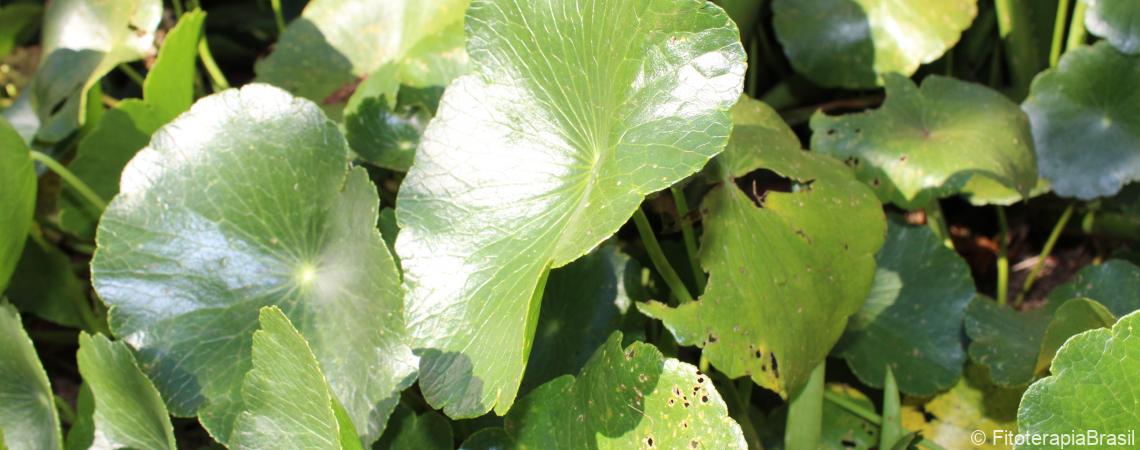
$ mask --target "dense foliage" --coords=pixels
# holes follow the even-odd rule
[[[915,3],[874,0],[18,0],[0,3],[0,433],[0,449],[197,448],[501,449],[505,448],[828,449],[1057,448],[1012,437],[1095,431],[1133,445],[1140,418],[1140,252],[1140,112],[1140,3],[1133,0],[933,0]]]

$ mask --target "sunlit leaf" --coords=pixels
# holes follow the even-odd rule
[[[62,440],[59,421],[53,400],[52,390],[32,343],[25,332],[18,312],[4,300],[0,299],[0,431],[0,441],[11,450],[48,450],[61,448]]]
[[[736,29],[722,10],[708,3],[689,0],[586,0],[579,2],[551,2],[475,0],[467,16],[468,47],[475,73],[458,78],[447,90],[399,192],[397,214],[401,230],[396,247],[406,274],[408,326],[421,359],[420,387],[428,402],[452,417],[474,417],[493,408],[503,415],[515,400],[539,312],[537,290],[549,267],[560,267],[580,257],[614,233],[630,217],[644,197],[694,173],[723,148],[731,127],[728,110],[741,91],[745,60]]]
[[[12,274],[20,260],[27,234],[32,222],[36,199],[36,174],[29,152],[24,140],[6,120],[0,119],[0,292],[4,291]]]
[[[1046,329],[1041,342],[1041,349],[1038,356],[1035,369],[1036,374],[1043,375],[1048,369],[1058,349],[1071,337],[1088,330],[1099,328],[1109,328],[1116,322],[1116,318],[1102,305],[1095,301],[1087,299],[1073,299],[1064,303],[1055,311],[1054,315]]]
[[[83,332],[79,338],[78,367],[93,396],[94,447],[103,448],[174,449],[176,445],[172,427],[166,407],[154,386],[138,367],[129,347],[121,342],[112,342],[102,335],[91,336]]]
[[[919,432],[924,438],[947,449],[960,449],[973,448],[989,450],[1013,449],[1011,440],[998,440],[994,438],[996,429],[1011,434],[1017,433],[1016,410],[1023,389],[1008,389],[997,387],[987,381],[984,369],[971,365],[965,370],[965,374],[953,388],[929,399],[906,398],[902,411],[904,429]],[[985,438],[981,444],[975,443],[975,433]]]

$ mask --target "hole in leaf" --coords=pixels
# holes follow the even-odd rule
[[[755,205],[762,208],[768,192],[773,191],[789,193],[793,192],[793,181],[789,178],[781,176],[775,172],[767,169],[760,169],[734,180],[738,188],[748,195]]]

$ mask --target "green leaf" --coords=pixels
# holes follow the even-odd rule
[[[47,142],[59,142],[83,124],[87,90],[117,65],[141,58],[151,51],[156,29],[162,17],[162,2],[158,0],[131,0],[109,1],[83,0],[57,0],[49,3],[45,11],[42,41],[44,59],[29,90],[32,94],[32,105],[41,124],[36,137]]]
[[[94,397],[94,426],[95,446],[102,448],[176,449],[175,438],[167,410],[162,399],[152,383],[140,370],[128,346],[120,341],[112,342],[102,335],[91,336],[82,332],[79,337],[79,349],[77,356],[79,371]]]
[[[51,387],[31,341],[25,332],[19,315],[15,309],[5,301],[0,300],[0,431],[0,441],[10,450],[45,450],[61,448],[62,442],[59,419],[56,412]]]
[[[181,15],[177,24],[167,34],[153,67],[148,73],[143,85],[143,92],[145,101],[159,113],[156,121],[160,123],[168,122],[190,108],[194,100],[194,79],[199,42],[202,35],[206,12],[196,9]]]
[[[1073,430],[1095,430],[1104,435],[1114,434],[1116,445],[1133,445],[1135,437],[1135,427],[1140,421],[1140,386],[1136,382],[1135,374],[1140,372],[1140,343],[1137,339],[1136,330],[1140,329],[1140,313],[1134,313],[1120,319],[1111,329],[1097,329],[1085,332],[1070,339],[1062,346],[1051,366],[1052,375],[1033,384],[1024,394],[1018,412],[1018,423],[1022,432],[1034,434],[1069,433]],[[1018,448],[1032,449],[1052,447],[1029,444]],[[1102,445],[1115,445],[1105,441]]]
[[[850,318],[845,334],[834,352],[843,358],[862,383],[881,389],[887,366],[893,369],[900,390],[910,395],[929,396],[953,386],[960,374],[966,358],[960,336],[966,307],[975,296],[974,282],[967,264],[927,227],[910,227],[893,220],[888,223],[887,241],[877,256],[877,268],[871,291],[861,310]]]
[[[967,307],[964,321],[966,333],[970,339],[968,355],[974,363],[987,367],[993,381],[999,386],[1008,387],[1024,386],[1033,380],[1036,360],[1041,348],[1041,343],[1054,311],[1061,305],[1062,301],[1049,301],[1040,308],[1024,312],[1019,312],[1011,308],[999,305],[989,298],[978,296]]]
[[[518,445],[505,429],[496,427],[492,428],[484,428],[472,434],[463,442],[459,448],[461,450],[508,450],[517,448]]]
[[[1115,316],[1120,317],[1140,309],[1140,268],[1128,261],[1117,259],[1111,259],[1101,264],[1085,266],[1068,282],[1052,290],[1048,297],[1049,301],[1063,301],[1080,297],[1096,300]]]
[[[27,234],[32,224],[36,200],[36,172],[28,148],[24,140],[6,120],[0,119],[0,292],[4,292],[21,256]]]
[[[622,351],[620,333],[614,333],[596,352],[577,377],[563,376],[547,383],[528,394],[505,418],[505,427],[522,448],[576,449],[651,448],[677,449],[686,448],[744,449],[746,445],[740,427],[727,415],[727,407],[713,386],[711,379],[689,364],[670,358],[664,358],[653,345],[635,342]]]
[[[252,367],[246,375],[242,387],[241,412],[234,424],[234,431],[227,445],[236,449],[263,448],[271,441],[276,448],[317,449],[342,449],[340,428],[333,405],[337,401],[330,391],[317,360],[305,339],[294,327],[282,311],[274,305],[261,308],[259,315],[260,328],[252,337]]]
[[[88,287],[75,273],[70,257],[54,245],[46,241],[36,233],[28,235],[22,256],[6,293],[10,301],[22,312],[34,314],[41,318],[67,327],[80,328],[86,325],[82,316],[87,312],[79,306],[88,303]]]
[[[452,427],[447,418],[435,411],[429,411],[417,416],[412,410],[400,404],[393,414],[384,436],[377,443],[374,448],[384,449],[431,450],[450,450],[454,448]]]
[[[376,227],[379,202],[375,188],[362,169],[348,170],[346,142],[316,105],[269,86],[256,84],[203,98],[189,112],[162,128],[123,171],[122,190],[111,203],[99,225],[96,252],[92,262],[93,284],[100,297],[110,306],[111,329],[139,352],[140,361],[176,416],[200,415],[200,420],[218,441],[227,441],[240,399],[241,379],[250,366],[250,337],[257,325],[257,312],[262,306],[279,305],[308,340],[335,396],[341,401],[366,444],[379,435],[400,391],[414,379],[415,358],[405,344],[399,275]]]
[[[408,292],[408,322],[413,344],[421,356],[420,386],[428,403],[455,418],[479,416],[492,408],[503,415],[515,401],[539,308],[537,290],[547,268],[563,266],[588,252],[626,223],[646,195],[669,186],[695,172],[723,148],[731,127],[728,110],[743,89],[744,55],[736,29],[723,11],[708,3],[689,0],[590,0],[585,3],[474,0],[468,15],[468,49],[476,73],[458,78],[445,92],[438,114],[429,126],[399,193],[397,215],[402,230],[397,242]]]
[[[94,418],[95,403],[89,385],[85,383],[80,386],[76,400],[76,419],[67,432],[64,447],[68,450],[86,450],[90,449],[94,440],[95,427]]]
[[[1140,5],[1131,0],[1079,0],[1088,5],[1085,17],[1085,26],[1093,34],[1104,38],[1118,50],[1127,54],[1140,54]]]
[[[977,13],[976,0],[951,0],[917,3],[905,2],[899,3],[888,0],[775,0],[772,4],[774,26],[776,35],[793,67],[813,81],[823,86],[853,88],[867,88],[883,83],[883,75],[890,73],[914,74],[920,64],[929,63],[937,59],[957,42],[962,31],[969,27]]]
[[[975,202],[985,202],[984,195],[1005,196],[989,187],[975,192],[970,183],[976,178],[985,178],[1012,191],[1027,195],[1037,182],[1036,166],[1028,120],[1018,106],[998,92],[981,85],[934,75],[927,77],[920,88],[902,75],[887,75],[885,79],[887,99],[878,110],[832,117],[818,111],[811,120],[813,150],[836,157],[854,169],[858,178],[871,186],[881,199],[907,209],[916,209],[927,205],[932,200],[964,192]]]
[[[649,299],[640,286],[641,266],[637,261],[622,253],[612,244],[605,244],[597,250],[564,267],[551,272],[546,285],[536,333],[526,372],[523,379],[521,391],[526,392],[561,375],[577,373],[612,332],[618,330],[632,302]]]
[[[1048,369],[1058,349],[1071,337],[1088,330],[1099,328],[1109,328],[1116,322],[1116,318],[1101,304],[1092,300],[1079,298],[1067,301],[1056,310],[1053,317],[1045,331],[1035,368],[1036,375],[1044,375]]]
[[[109,199],[118,193],[121,171],[134,155],[148,144],[152,134],[162,126],[161,113],[141,100],[128,99],[106,112],[99,124],[79,143],[76,156],[68,166],[71,171],[103,199]],[[92,237],[103,211],[85,199],[72,186],[64,186],[59,199],[60,217],[60,227],[67,232],[80,237]]]
[[[351,147],[362,159],[379,166],[397,171],[407,171],[411,166],[423,132],[437,110],[443,88],[405,88],[399,90],[395,108],[390,105],[389,98],[392,93],[369,95],[368,87],[373,78],[368,78],[349,101],[345,114],[345,127],[346,137]]]
[[[7,57],[17,45],[28,39],[38,28],[44,7],[34,3],[15,3],[0,8],[0,59]]]
[[[905,429],[919,432],[925,439],[938,444],[947,449],[967,448],[990,449],[1013,449],[1010,441],[998,442],[993,439],[995,429],[1017,433],[1016,410],[1018,402],[1024,389],[1006,389],[995,386],[988,381],[984,368],[968,364],[964,375],[953,388],[924,402],[916,398],[909,398],[904,401],[903,412],[903,425]],[[977,430],[984,432],[987,439],[981,446],[970,440]]]
[[[715,160],[722,182],[707,194],[701,206],[705,228],[701,239],[700,263],[709,274],[708,288],[699,301],[671,308],[659,302],[639,303],[638,308],[649,316],[661,319],[681,344],[700,346],[710,363],[730,377],[750,376],[755,382],[786,397],[806,383],[809,373],[822,362],[843,331],[848,317],[858,311],[869,291],[874,273],[874,255],[882,243],[886,229],[884,216],[874,196],[837,161],[786,145],[770,145],[771,128],[750,124],[760,121],[758,113],[772,122],[780,119],[765,106],[747,98],[732,111],[737,124],[725,153]],[[768,191],[759,195],[756,180],[742,177],[760,166],[790,179],[791,192]]]
[[[1114,195],[1126,184],[1140,179],[1140,101],[1140,57],[1121,54],[1104,41],[1091,46],[1067,51],[1056,68],[1047,70],[1035,78],[1029,96],[1022,106],[1030,118],[1041,174],[1052,183],[1052,188],[1058,195],[1086,200]]]
[[[403,84],[420,87],[445,85],[452,79],[466,71],[467,56],[464,50],[464,14],[471,0],[439,0],[435,1],[407,0],[384,1],[358,0],[314,0],[308,4],[301,17],[289,25],[279,39],[274,52],[256,65],[258,80],[279,86],[299,96],[317,101],[326,100],[387,64],[397,65],[391,74],[397,86]]]

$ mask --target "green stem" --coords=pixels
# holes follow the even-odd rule
[[[1051,67],[1055,67],[1059,60],[1063,47],[1066,20],[1068,16],[1068,12],[1070,5],[1070,0],[1058,0],[1058,4],[1054,26],[1049,62]]]
[[[274,13],[274,17],[278,32],[279,35],[283,33],[286,27],[282,11],[281,2],[280,0],[271,0],[271,6]]]
[[[750,398],[753,384],[750,378],[746,377],[739,379],[736,384],[718,372],[712,375],[721,387],[724,399],[736,399],[735,408],[730,407],[730,414],[735,414],[738,423],[741,427],[749,450],[763,450],[762,440],[749,417]]]
[[[1033,284],[1043,268],[1056,243],[1075,210],[1076,202],[1069,204],[1062,214],[1055,225],[1048,238],[1037,261],[1023,284],[1021,289],[1014,302],[1014,307],[1020,306],[1031,289]]]
[[[677,186],[672,186],[671,191],[676,207],[682,231],[683,240],[696,287],[698,296],[701,292],[704,278],[704,274],[698,262],[698,250],[695,235],[692,224],[688,217],[690,213],[683,189]]]
[[[1086,40],[1085,16],[1087,7],[1087,3],[1083,1],[1078,1],[1074,9],[1070,24],[1068,37],[1064,51],[1068,51],[1084,45]]]
[[[76,421],[76,412],[67,402],[58,395],[53,395],[53,400],[56,407],[60,414],[60,418],[65,424],[70,425]]]
[[[223,73],[218,66],[211,52],[205,35],[203,35],[199,45],[199,56],[204,66],[212,81],[215,92],[231,88]]]
[[[144,83],[144,77],[136,70],[132,67],[125,63],[118,65],[118,68],[130,79],[139,86],[142,87]]]
[[[665,256],[654,234],[647,217],[642,209],[638,208],[634,215],[634,221],[650,259],[674,295],[682,303],[692,302],[693,298],[684,284]]]
[[[1005,305],[1008,297],[1009,269],[1008,249],[1009,239],[1009,230],[1008,223],[1004,208],[1000,205],[996,207],[999,226],[997,272],[998,276],[997,285],[997,300],[1000,305]]]
[[[181,4],[181,0],[171,0],[171,4],[174,12],[175,19],[177,19],[183,15],[184,10]]]
[[[104,210],[108,204],[86,184],[69,170],[49,156],[39,151],[32,150],[30,153],[31,159],[40,163],[56,174],[65,182],[73,188],[87,201],[100,210]]]
[[[950,249],[954,249],[954,247],[946,220],[938,199],[933,199],[925,209],[927,224],[938,237],[943,240],[943,244]]]
[[[1028,13],[1029,3],[1023,0],[995,0],[995,7],[997,15],[999,32],[1006,48],[1010,71],[1013,81],[1013,91],[1017,99],[1023,98],[1027,92],[1032,79],[1039,72],[1039,60],[1032,31],[1029,26],[1030,22]]]
[[[750,41],[748,57],[749,62],[748,71],[748,79],[746,92],[750,96],[755,98],[758,85],[760,72],[759,70],[760,66],[759,62],[760,58],[758,43],[758,39],[754,38]]]
[[[869,410],[845,397],[837,393],[831,391],[825,390],[823,396],[825,400],[849,412],[874,425],[882,426],[882,417],[873,411]],[[930,450],[943,450],[943,448],[937,444],[924,438],[917,444]]]
[[[818,450],[822,428],[822,410],[824,387],[825,360],[812,371],[806,385],[793,395],[790,400],[785,431],[785,448],[789,450]]]

